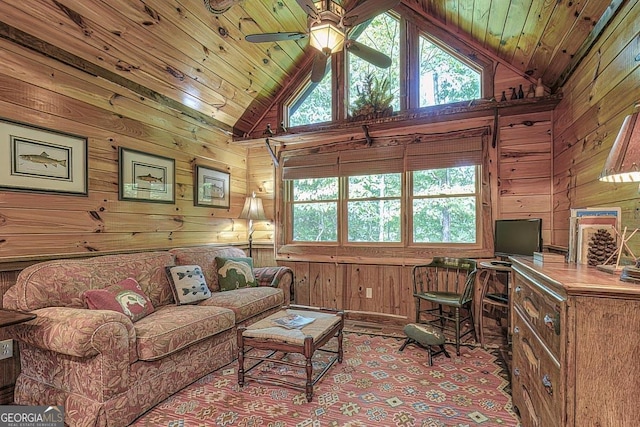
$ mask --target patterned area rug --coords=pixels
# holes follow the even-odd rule
[[[281,386],[249,380],[241,390],[238,386],[236,362],[205,377],[167,399],[135,422],[133,426],[165,426],[169,427],[222,426],[257,427],[378,426],[418,427],[519,426],[518,417],[513,413],[510,395],[505,391],[508,381],[504,379],[496,356],[480,348],[461,348],[461,356],[455,356],[455,350],[449,350],[452,358],[448,359],[442,354],[434,358],[434,366],[429,368],[426,350],[410,345],[402,352],[397,351],[404,340],[398,338],[349,333],[344,333],[344,359],[342,363],[336,363],[315,386],[312,402],[308,403],[303,392]],[[270,363],[265,363],[255,368],[281,377],[293,375],[304,379],[304,370]],[[326,362],[327,353],[317,352],[314,358],[314,372],[320,371]],[[294,361],[303,361],[302,355],[289,354],[285,356]]]

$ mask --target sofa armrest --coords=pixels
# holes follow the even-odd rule
[[[279,266],[275,266],[273,267],[258,267],[254,268],[254,274],[258,283],[258,286],[267,286],[276,287],[282,289],[284,293],[284,298],[285,305],[288,305],[291,300],[292,302],[294,296],[292,287],[293,281],[293,272],[289,267]]]
[[[49,307],[31,311],[38,316],[30,321],[13,326],[14,338],[32,346],[62,354],[83,358],[126,350],[127,363],[136,360],[135,330],[129,318],[123,314],[115,311],[105,310],[91,310],[78,308],[58,307]]]

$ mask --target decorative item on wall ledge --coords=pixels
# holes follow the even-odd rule
[[[0,159],[0,189],[79,195],[87,196],[88,192],[88,160],[87,139],[83,137],[0,119],[0,152],[5,153]]]
[[[210,168],[204,166],[196,165],[194,175],[195,180],[194,187],[194,206],[201,206],[229,209],[230,205],[230,173]]]
[[[137,201],[163,203],[175,203],[175,159],[154,155],[121,147],[119,147],[119,200]]]
[[[354,102],[349,120],[352,121],[366,120],[384,117],[392,115],[393,111],[391,104],[393,100],[393,96],[390,91],[390,84],[387,78],[379,79],[372,74],[368,74],[357,90],[357,96]]]

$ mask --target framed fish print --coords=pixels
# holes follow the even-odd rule
[[[194,175],[195,180],[194,187],[194,206],[201,206],[229,209],[230,205],[230,173],[210,168],[204,166],[196,165]]]
[[[160,156],[120,147],[119,152],[119,200],[125,200],[164,203],[175,203],[175,160],[170,158]]]
[[[88,172],[87,168],[88,160],[87,138],[16,122],[0,119],[0,178],[0,189],[10,190],[79,195],[86,196],[88,192]]]

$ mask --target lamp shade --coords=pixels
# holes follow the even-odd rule
[[[310,45],[324,53],[334,53],[342,49],[344,38],[344,33],[331,21],[326,21],[318,25],[314,26],[310,29]]]
[[[262,199],[255,197],[255,194],[249,197],[246,197],[242,212],[239,217],[240,219],[259,220],[266,220],[266,218],[263,206]]]
[[[626,117],[614,143],[606,161],[604,168],[599,178],[601,181],[612,182],[640,182],[640,124],[639,113],[637,112]]]

